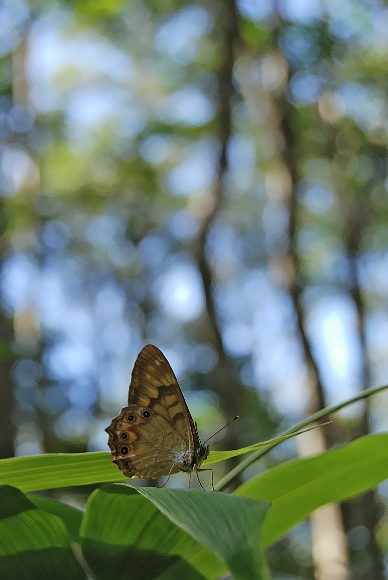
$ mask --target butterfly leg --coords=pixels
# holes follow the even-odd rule
[[[171,467],[171,468],[168,475],[167,479],[164,483],[163,485],[159,486],[156,487],[159,489],[160,489],[164,487],[165,487],[165,486],[168,482],[171,476],[173,468],[174,468],[174,463]]]
[[[203,491],[205,491],[205,490],[199,478],[198,472],[201,471],[210,471],[211,473],[211,486],[213,491],[215,491],[214,484],[214,474],[212,469],[210,468],[206,468],[208,469],[197,469],[195,470],[196,472],[197,479]]]
[[[192,488],[191,487],[191,477],[192,473],[190,470],[189,474],[188,485],[188,489]]]
[[[201,482],[199,478],[198,471],[202,471],[203,470],[198,470],[196,469],[195,471],[198,482],[200,486],[203,491],[206,491]]]
[[[200,486],[202,487],[203,491],[205,491],[205,490],[202,484],[199,480],[198,473],[198,471],[211,471],[211,480],[210,478],[212,489],[213,491],[217,491],[214,488],[214,474],[213,470],[209,467],[208,469],[198,469],[194,472],[197,474],[197,478]]]

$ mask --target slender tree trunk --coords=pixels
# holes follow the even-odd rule
[[[0,421],[0,458],[11,457],[14,455],[14,451],[16,431],[15,423],[16,423],[14,392],[14,387],[11,372],[12,366],[17,357],[13,350],[14,340],[14,332],[12,320],[1,307],[0,312]],[[1,200],[0,207],[0,270],[2,270],[5,258],[8,252],[8,243],[6,235],[7,225],[7,219],[5,211],[5,204]],[[12,87],[8,85],[7,89],[3,90],[3,94],[7,93],[7,97],[12,98]],[[2,64],[6,67],[11,62]],[[12,57],[7,57],[10,61]]]
[[[307,389],[310,402],[309,412],[314,413],[326,406],[326,399],[318,365],[315,360],[305,328],[305,318],[302,300],[304,285],[300,263],[300,258],[298,248],[298,238],[299,218],[298,213],[297,186],[300,181],[298,151],[293,128],[293,107],[283,94],[274,104],[275,110],[274,117],[278,124],[278,132],[283,150],[282,158],[290,176],[290,193],[288,200],[289,223],[288,228],[289,249],[285,257],[287,266],[284,270],[284,274],[288,280],[288,290],[294,311],[299,339],[303,350],[307,373]],[[314,564],[314,573],[316,580],[349,580],[350,576],[346,539],[342,515],[338,504],[330,504],[314,512],[310,518],[312,533],[312,552]],[[305,440],[303,448],[298,444],[298,448],[301,455],[317,454],[325,451],[328,446],[328,431],[323,428],[316,432],[311,432]],[[276,37],[278,39],[280,24]],[[279,22],[283,21],[279,16]]]
[[[348,261],[350,277],[350,294],[356,313],[361,355],[362,389],[371,387],[371,374],[365,330],[366,307],[359,277],[359,262],[361,255],[360,245],[365,227],[368,221],[368,206],[361,200],[357,201],[357,194],[348,187],[341,197],[343,213],[345,217],[345,233],[344,238]],[[368,530],[370,537],[365,547],[364,566],[357,564],[353,571],[354,580],[361,580],[366,576],[371,580],[385,580],[383,556],[378,546],[375,533],[380,517],[377,494],[372,490],[359,497],[343,503],[341,507],[347,531],[361,525]],[[352,434],[353,440],[370,432],[369,402],[367,399],[364,403],[364,412],[358,425]]]
[[[210,328],[211,340],[218,354],[218,363],[212,374],[212,387],[219,398],[227,419],[233,418],[239,411],[239,400],[243,399],[245,389],[240,380],[235,367],[226,353],[224,347],[213,293],[214,287],[214,273],[208,258],[206,246],[211,229],[223,204],[224,192],[224,180],[228,167],[228,146],[233,133],[232,124],[233,101],[236,97],[236,90],[233,83],[234,53],[236,46],[240,39],[238,31],[238,14],[235,0],[224,0],[222,9],[218,6],[218,19],[216,28],[219,41],[219,52],[222,57],[222,63],[217,74],[218,89],[217,94],[217,128],[216,132],[220,148],[214,184],[208,204],[208,210],[203,218],[198,239],[197,261],[202,280],[206,303],[207,319]],[[231,427],[225,434],[224,443],[227,448],[232,448],[236,445],[234,431]],[[229,467],[235,466],[235,460],[230,460]],[[237,486],[239,482],[235,481],[233,485]]]
[[[16,357],[12,350],[12,347],[14,339],[11,319],[1,309],[0,314],[0,343],[1,347],[0,354],[0,382],[1,386],[0,405],[0,430],[1,434],[0,441],[0,458],[12,457],[14,454],[14,449],[16,432],[15,421],[15,405],[13,393],[13,383],[11,375],[11,369]],[[0,258],[0,268],[2,261]]]

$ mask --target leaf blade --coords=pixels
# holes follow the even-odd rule
[[[138,488],[139,493],[150,499],[165,515],[203,545],[213,552],[224,561],[236,580],[263,580],[269,578],[268,571],[261,547],[261,529],[269,506],[269,502],[245,501],[239,501],[246,498],[240,498],[230,495],[210,492],[147,488]]]
[[[21,491],[8,485],[0,486],[0,577],[4,580],[19,578],[26,580],[43,579],[67,580],[70,576],[76,580],[84,579],[85,575],[70,547],[70,540],[65,525],[61,519],[36,507]]]
[[[234,493],[235,495],[271,501],[272,505],[263,528],[263,541],[266,546],[276,541],[294,525],[305,518],[312,511],[325,504],[342,501],[371,489],[388,478],[388,456],[386,450],[388,446],[388,433],[365,436],[341,448],[327,451],[315,457],[296,459],[286,462],[243,484]]]
[[[139,580],[155,578],[162,579],[183,577],[189,580],[206,579],[213,580],[226,570],[224,564],[209,551],[204,548],[169,520],[147,499],[138,493],[139,489],[126,485],[119,484],[105,486],[94,492],[89,499],[80,532],[84,556],[95,576],[102,580],[109,580],[113,577],[123,579]]]

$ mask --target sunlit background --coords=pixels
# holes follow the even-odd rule
[[[1,368],[2,393],[0,450],[3,457],[63,451],[107,450],[106,426],[125,404],[132,366],[139,351],[147,342],[157,345],[170,360],[204,440],[237,413],[242,418],[219,439],[218,446],[240,446],[267,439],[319,408],[347,399],[365,387],[388,382],[388,193],[386,148],[388,140],[388,8],[382,0],[277,1],[221,0],[199,3],[174,0],[67,2],[7,0],[0,3],[0,94]],[[383,484],[367,505],[342,506],[340,529],[347,547],[342,566],[329,580],[388,578],[387,486]],[[296,455],[318,451],[388,427],[388,396],[378,395],[367,406],[357,404],[339,413],[324,440],[282,444],[261,464],[250,467],[245,477]],[[267,553],[275,579],[326,579],[310,534],[314,521],[301,524]],[[60,492],[70,502],[81,504],[85,496]],[[172,477],[172,486],[186,486],[185,477]],[[363,516],[375,514],[373,530]],[[221,478],[226,466],[219,465],[215,476]]]

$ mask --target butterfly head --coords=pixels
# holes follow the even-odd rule
[[[200,464],[208,457],[209,453],[209,446],[207,446],[200,444],[200,447],[196,450],[197,460],[196,465],[198,468]]]

